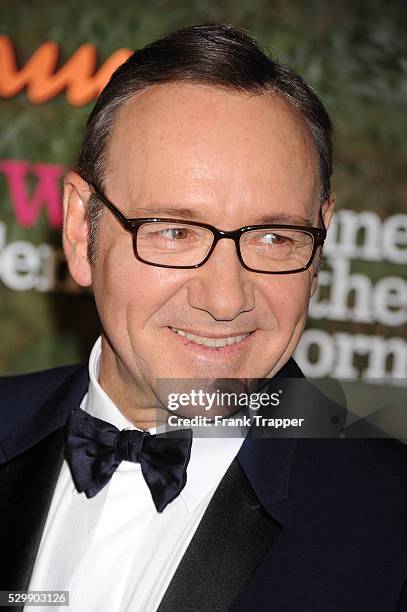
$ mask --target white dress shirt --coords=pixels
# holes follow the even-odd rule
[[[187,470],[187,483],[179,496],[161,513],[157,512],[142,474],[140,464],[124,461],[120,464],[109,483],[95,497],[88,499],[84,494],[76,491],[67,462],[63,462],[44,530],[30,584],[29,590],[69,590],[70,607],[40,607],[50,612],[70,610],[76,612],[152,612],[156,610],[181,560],[218,485],[243,442],[243,438],[193,438],[190,461]],[[85,411],[122,429],[135,429],[105,393],[98,382],[101,341],[99,337],[92,351],[89,362],[89,387],[80,407]],[[26,610],[34,610],[33,606],[26,606]]]

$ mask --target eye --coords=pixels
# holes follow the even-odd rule
[[[190,229],[183,227],[168,227],[163,229],[158,232],[159,236],[160,236],[166,239],[172,239],[176,240],[190,238]]]
[[[287,243],[290,239],[288,237],[277,234],[273,232],[273,233],[269,232],[269,233],[264,234],[260,239],[261,242],[272,245],[276,245],[283,244]]]

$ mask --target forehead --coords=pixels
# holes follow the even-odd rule
[[[283,212],[306,215],[318,200],[319,186],[318,160],[310,131],[299,112],[276,94],[248,95],[196,84],[173,83],[151,87],[134,96],[124,104],[117,116],[108,145],[106,174],[106,184],[110,195],[129,213],[138,208],[160,205],[195,207],[215,215],[266,214],[269,208],[281,208]]]

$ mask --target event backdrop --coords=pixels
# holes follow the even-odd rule
[[[331,376],[360,380],[385,378],[392,384],[407,384],[407,280],[406,148],[407,130],[407,10],[404,1],[362,0],[336,3],[314,0],[195,0],[105,1],[69,2],[13,0],[1,4],[0,73],[1,135],[0,168],[0,305],[0,373],[13,373],[29,371],[85,359],[99,328],[91,294],[78,288],[69,277],[60,246],[61,208],[61,182],[64,172],[74,162],[85,120],[97,95],[113,70],[135,49],[176,28],[205,21],[220,21],[245,28],[274,50],[275,55],[300,73],[323,98],[336,124],[336,143],[334,189],[337,197],[337,211],[327,244],[318,293],[312,301],[308,326],[296,355],[306,374],[320,377]]]

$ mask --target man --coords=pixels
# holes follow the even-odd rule
[[[137,52],[116,72],[101,95],[88,121],[76,170],[66,175],[64,197],[64,248],[72,276],[82,286],[92,285],[102,325],[102,335],[91,353],[88,378],[85,368],[75,367],[4,380],[2,391],[2,565],[2,590],[70,590],[70,609],[118,611],[248,610],[368,612],[407,609],[406,451],[403,445],[391,441],[234,438],[202,439],[184,437],[175,451],[183,456],[161,488],[174,453],[152,460],[142,454],[156,438],[143,432],[156,424],[159,381],[166,379],[269,379],[270,383],[303,376],[292,358],[304,328],[309,300],[316,288],[320,249],[332,216],[331,171],[331,123],[320,101],[300,78],[265,55],[247,35],[226,26],[206,25],[183,29]],[[159,475],[151,468],[154,461],[165,464]]]

